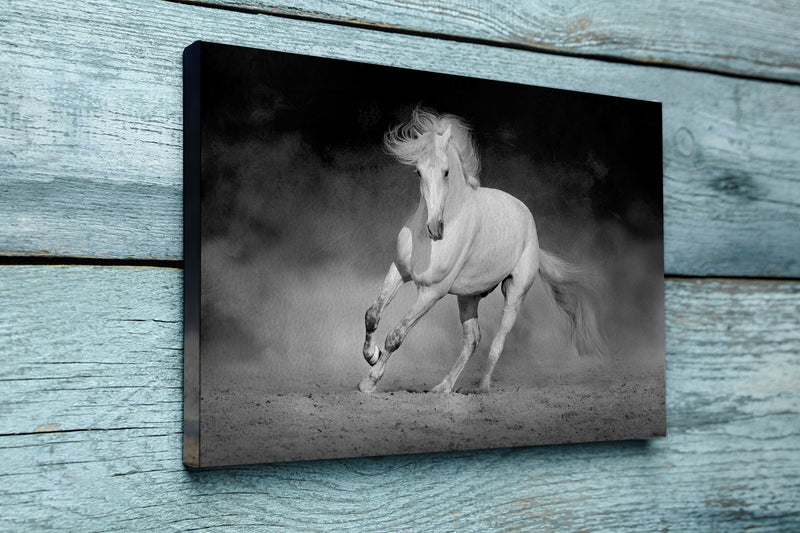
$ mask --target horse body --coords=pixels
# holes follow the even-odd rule
[[[500,284],[505,300],[501,322],[490,348],[485,371],[478,388],[482,393],[489,390],[493,370],[516,318],[520,304],[536,279],[541,278],[550,289],[556,302],[568,319],[579,352],[601,351],[602,345],[593,306],[579,294],[583,286],[575,268],[540,249],[533,217],[524,203],[503,191],[480,187],[477,175],[479,164],[469,130],[458,117],[417,109],[409,123],[389,131],[384,140],[387,150],[402,162],[413,166],[420,179],[420,202],[416,210],[398,234],[396,259],[389,268],[377,300],[365,313],[366,335],[363,350],[364,357],[373,368],[359,385],[359,390],[370,393],[381,378],[388,360],[414,326],[437,301],[449,293],[457,296],[463,331],[462,349],[452,369],[432,392],[451,392],[458,377],[480,341],[477,313],[479,301]],[[401,285],[412,280],[417,288],[417,298],[413,306],[387,336],[383,350],[372,342],[382,311],[392,299]]]
[[[463,296],[481,294],[490,291],[508,277],[525,253],[535,256],[528,258],[532,268],[536,268],[538,241],[533,217],[527,207],[516,198],[500,190],[480,187],[475,190],[465,190],[460,209],[445,213],[444,222],[445,232],[440,240],[434,241],[427,236],[425,226],[427,215],[424,199],[399,234],[395,263],[403,276],[418,285],[441,284],[447,293]]]

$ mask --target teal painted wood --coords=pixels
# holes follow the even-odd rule
[[[174,269],[0,266],[0,299],[3,303],[0,351],[0,502],[0,530],[107,530],[114,529],[172,531],[205,528],[246,531],[299,530],[377,531],[654,530],[685,531],[793,531],[800,527],[800,283],[764,281],[668,280],[666,284],[668,438],[645,442],[621,442],[264,465],[188,472],[181,465],[181,315],[182,271]]]
[[[690,3],[650,1],[621,4],[612,0],[552,2],[541,0],[506,2],[495,0],[478,2],[467,0],[405,0],[401,2],[379,2],[368,0],[297,0],[278,4],[264,0],[189,0],[193,3],[314,19],[452,36],[555,52],[629,60],[707,70],[738,75],[767,77],[782,80],[800,81],[800,64],[797,59],[800,5],[795,2],[773,2],[717,0],[703,0]]]
[[[12,0],[0,8],[3,35],[0,39],[0,103],[6,114],[0,130],[0,217],[0,254],[172,259],[181,257],[181,50],[199,39],[592,92],[664,101],[665,228],[666,268],[669,273],[697,275],[800,276],[800,208],[800,87],[648,66],[637,66],[447,41],[150,0],[129,5],[103,0],[87,3],[52,2],[45,5],[29,0]]]

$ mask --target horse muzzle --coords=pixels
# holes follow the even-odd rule
[[[430,239],[436,241],[441,240],[443,236],[443,220],[439,219],[433,222],[428,222],[426,226],[427,228],[427,233]]]

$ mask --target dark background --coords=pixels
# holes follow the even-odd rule
[[[368,368],[361,355],[364,310],[370,305],[394,256],[396,234],[418,201],[418,186],[410,170],[382,152],[382,136],[389,127],[408,118],[415,104],[462,116],[473,127],[482,162],[481,185],[503,189],[524,201],[534,214],[542,247],[589,269],[605,290],[603,322],[612,348],[609,360],[579,362],[552,307],[539,286],[531,291],[496,371],[497,380],[523,385],[554,379],[588,379],[603,371],[609,376],[663,371],[663,255],[660,104],[311,57],[204,44],[202,84],[202,352],[204,388],[235,379],[260,383],[266,392],[353,388]],[[421,322],[389,364],[382,388],[425,388],[437,384],[457,355],[461,332],[454,297],[447,297]],[[477,365],[485,356],[499,316],[500,296],[494,293],[480,305],[483,342],[458,384],[477,378]],[[413,288],[405,287],[385,315],[379,333],[384,334],[413,301]]]

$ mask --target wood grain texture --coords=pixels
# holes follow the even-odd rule
[[[797,34],[800,23],[800,5],[795,2],[773,2],[718,0],[703,0],[691,3],[650,1],[621,4],[612,0],[596,0],[591,2],[535,0],[514,1],[428,0],[382,1],[366,0],[297,0],[279,3],[268,0],[189,0],[191,3],[297,17],[456,37],[548,51],[634,61],[800,82],[800,63],[797,56],[799,43]]]
[[[791,531],[800,528],[800,323],[800,282],[668,280],[666,284],[668,438],[645,442],[622,442],[308,462],[187,472],[181,465],[181,311],[182,275],[181,270],[140,268],[0,266],[0,297],[4,304],[0,349],[0,445],[1,530],[190,530],[194,529],[349,531],[374,530],[475,531],[548,530]]]
[[[0,39],[0,107],[5,111],[0,132],[0,215],[0,254],[174,259],[182,256],[181,194],[181,51],[197,39],[599,93],[664,101],[665,240],[667,273],[697,275],[800,276],[800,208],[800,87],[647,66],[637,66],[394,34],[347,27],[149,0],[130,5],[104,0],[82,3],[52,2],[45,5],[28,0],[12,0],[0,9],[4,31]]]

